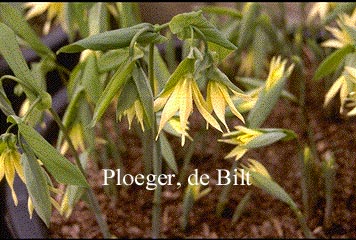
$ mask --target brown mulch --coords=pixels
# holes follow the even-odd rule
[[[206,132],[201,142],[197,143],[190,166],[190,170],[198,169],[200,173],[206,173],[211,176],[210,186],[212,190],[209,194],[196,202],[190,216],[189,227],[185,233],[180,229],[180,218],[182,214],[182,206],[183,192],[182,188],[178,190],[173,186],[163,186],[161,237],[202,238],[304,238],[303,233],[294,214],[287,205],[264,192],[252,186],[233,186],[230,196],[230,200],[221,218],[215,216],[215,209],[222,186],[215,186],[216,168],[230,169],[232,162],[223,158],[233,146],[216,142],[222,135],[214,129]],[[308,223],[315,236],[321,238],[356,238],[356,224],[355,165],[356,153],[355,149],[356,125],[355,119],[345,119],[327,116],[322,106],[323,98],[325,91],[321,84],[311,83],[307,85],[308,97],[306,103],[310,123],[314,132],[314,138],[319,155],[323,160],[323,154],[328,150],[333,151],[338,166],[337,170],[332,218],[332,227],[328,229],[323,229],[323,221],[325,202],[322,187],[319,191],[315,216],[309,219]],[[142,186],[132,186],[128,188],[118,187],[118,198],[116,202],[105,194],[101,185],[103,181],[103,173],[92,163],[89,168],[89,180],[98,196],[101,207],[104,211],[112,233],[119,238],[149,238],[151,229],[151,215],[153,191],[148,191]],[[251,157],[263,163],[274,179],[278,183],[287,191],[302,210],[301,174],[298,155],[295,141],[276,143],[270,146],[248,152],[243,160]],[[96,238],[102,236],[93,215],[84,202],[80,202],[67,221],[54,210],[50,229],[51,237],[58,238]],[[285,128],[294,130],[304,143],[307,139],[305,130],[300,127],[302,122],[300,109],[294,104],[282,98],[262,127]],[[121,127],[122,133],[128,148],[122,158],[127,172],[133,174],[142,173],[142,152],[140,140],[133,132]],[[252,197],[245,212],[235,224],[231,223],[233,213],[236,206],[249,189],[253,189]],[[199,116],[195,116],[191,119],[192,135],[194,136],[195,121],[200,128],[206,126]],[[180,149],[180,139],[170,138],[176,148],[177,153]],[[181,156],[177,156],[178,165],[182,165],[183,160]],[[230,127],[239,123],[231,120]]]

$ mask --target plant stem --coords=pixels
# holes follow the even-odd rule
[[[109,231],[109,228],[105,220],[104,220],[102,212],[101,212],[99,204],[95,196],[91,187],[89,187],[86,192],[87,198],[90,206],[94,213],[104,238],[108,238],[112,236],[111,235]],[[50,108],[49,111],[62,132],[68,143],[69,147],[71,150],[73,154],[76,164],[81,172],[86,178],[86,174],[82,166],[80,161],[79,156],[70,138],[67,130],[63,124],[60,118],[53,108]]]
[[[157,188],[155,189],[153,202],[152,217],[152,238],[160,238],[160,228],[161,222],[160,218],[161,212],[161,204],[162,186],[158,182],[158,177],[162,172],[162,158],[160,142],[159,136],[156,142],[155,137],[157,133],[156,115],[153,113],[153,118],[154,118],[152,122],[153,124],[150,130],[151,132],[152,154],[153,171],[156,176],[156,180]],[[149,53],[148,72],[149,80],[151,87],[152,93],[154,93],[155,86],[154,83],[154,45],[151,43],[149,46]]]
[[[295,206],[291,205],[290,207],[294,212],[297,217],[298,220],[300,225],[302,228],[304,234],[306,238],[314,238],[313,234],[312,233],[307,225],[307,224],[303,215],[299,209]]]

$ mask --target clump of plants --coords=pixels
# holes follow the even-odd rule
[[[54,206],[67,219],[80,200],[86,201],[95,216],[104,238],[112,236],[92,188],[88,183],[87,169],[90,161],[108,169],[107,155],[97,148],[98,143],[114,155],[115,166],[124,172],[126,162],[120,157],[121,143],[114,143],[106,131],[114,131],[125,126],[122,122],[126,117],[131,131],[135,131],[142,138],[144,176],[153,175],[157,176],[170,172],[176,173],[185,188],[183,200],[182,231],[189,225],[189,213],[198,199],[209,197],[209,188],[203,189],[197,178],[190,184],[184,176],[188,175],[187,169],[192,153],[188,151],[182,168],[178,168],[175,156],[177,150],[169,139],[179,137],[182,148],[189,142],[199,141],[199,137],[190,135],[190,119],[192,114],[199,114],[205,120],[200,135],[212,130],[220,132],[220,143],[233,145],[233,149],[226,153],[226,159],[234,159],[231,169],[250,173],[250,183],[285,203],[294,213],[306,237],[314,237],[307,224],[308,216],[312,215],[319,178],[324,177],[326,200],[325,225],[330,226],[332,206],[333,181],[335,177],[335,161],[331,153],[322,161],[315,149],[307,116],[303,125],[310,136],[308,144],[303,144],[292,130],[263,126],[280,98],[284,98],[298,105],[305,115],[305,90],[306,78],[303,51],[306,45],[321,62],[315,73],[315,80],[321,79],[334,73],[333,82],[325,97],[325,107],[340,92],[340,112],[352,117],[356,112],[355,95],[356,71],[354,67],[355,14],[346,15],[355,8],[355,4],[347,3],[324,5],[316,4],[308,16],[309,21],[319,13],[323,21],[320,25],[303,24],[291,30],[286,24],[277,27],[275,20],[263,10],[263,5],[259,3],[245,3],[241,9],[212,6],[174,16],[169,22],[162,24],[153,24],[140,21],[138,3],[39,3],[25,4],[31,9],[23,13],[8,3],[0,3],[0,53],[14,74],[1,76],[0,99],[0,108],[7,117],[8,129],[0,138],[0,179],[5,178],[11,190],[14,204],[19,204],[12,184],[16,173],[25,184],[29,194],[28,209],[31,216],[34,210],[48,227]],[[300,154],[302,179],[303,208],[277,183],[258,159],[245,159],[244,155],[251,150],[266,147],[279,141],[294,141]],[[58,21],[68,35],[70,43],[54,52],[42,43],[37,34],[27,21],[44,13],[48,13],[43,32],[48,33],[54,21]],[[67,92],[68,104],[62,116],[53,109],[52,97],[47,91],[47,73],[56,71],[60,74]],[[162,185],[156,177],[152,210],[152,238],[160,238],[162,199]],[[38,126],[43,127],[44,116],[50,116],[60,128],[56,144],[48,141],[39,134]],[[16,94],[26,97],[20,112],[15,111],[2,86],[7,80],[16,82]],[[321,46],[339,48],[328,56],[318,44],[316,32],[336,19],[337,26],[325,27],[337,38],[324,42]],[[66,69],[56,60],[57,55],[80,53],[80,60],[72,70]],[[215,213],[220,217],[229,200],[231,184],[223,185]],[[38,54],[40,60],[29,65],[25,61],[21,52],[21,46],[29,47]],[[237,207],[232,222],[242,218],[241,213],[251,199],[249,192]],[[183,53],[178,58],[173,44],[177,39]],[[104,120],[114,123],[115,129],[105,129]],[[116,192],[112,185],[107,183],[106,190]],[[300,2],[301,11],[306,14],[305,6]],[[59,190],[58,185],[65,186],[64,191]],[[311,37],[304,35],[309,29]],[[240,124],[231,126],[232,122]]]

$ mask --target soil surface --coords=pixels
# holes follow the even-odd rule
[[[233,161],[223,157],[232,149],[232,145],[216,142],[222,135],[218,132],[211,129],[205,132],[201,141],[197,142],[190,164],[189,175],[195,169],[210,176],[211,192],[196,202],[190,215],[189,226],[185,232],[181,230],[180,221],[182,210],[183,188],[177,190],[175,186],[163,186],[161,237],[168,238],[196,238],[303,238],[304,236],[296,217],[286,204],[274,198],[256,187],[250,186],[233,186],[230,195],[229,202],[221,217],[215,215],[217,201],[223,186],[215,186],[217,175],[216,169],[230,169]],[[320,179],[315,214],[308,219],[308,224],[314,235],[320,238],[356,238],[356,223],[355,166],[356,153],[355,149],[356,125],[354,119],[344,119],[328,113],[322,106],[325,90],[322,83],[313,83],[308,81],[306,102],[307,116],[312,132],[319,158],[323,161],[325,152],[329,150],[334,153],[337,165],[333,211],[331,228],[323,228],[325,201],[322,178]],[[89,167],[89,180],[97,195],[110,227],[111,233],[120,238],[149,238],[151,230],[151,215],[153,192],[146,190],[144,186],[118,187],[117,202],[104,193],[102,169],[92,162]],[[279,142],[263,148],[249,151],[243,158],[243,162],[250,157],[262,162],[275,181],[287,191],[303,212],[302,199],[300,164],[295,140],[284,142]],[[102,237],[94,217],[85,202],[80,202],[67,221],[54,210],[50,231],[52,238],[94,238]],[[307,143],[307,132],[304,128],[301,110],[296,104],[281,98],[263,127],[284,128],[295,131],[302,143]],[[136,174],[143,173],[141,140],[133,131],[128,131],[127,125],[124,121],[119,127],[126,146],[126,151],[122,156],[126,173]],[[244,213],[236,223],[232,224],[232,216],[237,205],[245,194],[252,189],[252,197]],[[205,123],[198,114],[190,117],[190,133],[193,137],[199,129],[204,129]],[[178,165],[182,166],[185,149],[180,148],[180,138],[170,137],[176,153]],[[229,124],[233,127],[241,123],[237,120],[231,120]]]

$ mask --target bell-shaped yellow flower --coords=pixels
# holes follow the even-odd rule
[[[6,180],[11,190],[12,196],[15,206],[19,203],[13,186],[15,177],[15,171],[21,179],[25,184],[25,180],[22,166],[20,162],[21,156],[17,149],[16,144],[16,138],[13,134],[9,135],[10,136],[11,137],[1,138],[0,143],[0,181],[5,177]]]
[[[243,95],[234,91],[234,90],[229,88],[225,85],[218,81],[211,80],[208,82],[207,89],[207,101],[208,109],[211,111],[209,112],[214,111],[219,120],[223,123],[229,133],[229,129],[226,123],[225,118],[225,114],[226,106],[228,105],[232,113],[237,117],[243,122],[245,122],[243,117],[239,111],[236,108],[228,92],[228,89],[236,95],[241,97]]]
[[[273,57],[271,61],[270,66],[269,72],[265,87],[266,91],[268,91],[283,77],[286,76],[286,77],[290,75],[294,67],[294,64],[292,64],[286,71],[285,68],[287,63],[287,59],[286,59],[282,61],[281,57],[279,56],[277,57]]]
[[[347,45],[355,43],[352,37],[349,32],[345,29],[345,25],[352,28],[356,30],[356,9],[352,14],[351,16],[350,16],[346,14],[340,15],[338,20],[337,21],[336,20],[338,27],[332,27],[328,26],[324,27],[335,37],[335,39],[331,39],[326,41],[321,44],[323,47],[340,48],[341,48]]]
[[[132,122],[135,116],[136,116],[137,120],[140,124],[143,131],[145,130],[144,125],[144,113],[143,106],[140,100],[138,99],[136,99],[132,105],[127,109],[121,113],[118,117],[119,121],[121,121],[122,117],[126,115],[128,119],[129,127],[130,130],[131,128]]]
[[[235,157],[235,160],[239,160],[248,150],[249,149],[245,146],[254,139],[263,134],[263,132],[247,128],[243,126],[237,126],[234,128],[238,131],[236,131],[229,133],[223,135],[223,137],[230,137],[230,139],[222,139],[218,141],[224,142],[230,144],[237,145],[233,150],[228,153],[225,158],[230,158]]]
[[[29,8],[28,12],[26,14],[26,19],[30,19],[34,17],[38,16],[46,12],[47,10],[47,17],[46,21],[44,25],[43,32],[45,35],[48,34],[52,23],[54,20],[62,24],[66,23],[65,22],[64,9],[64,3],[62,2],[28,2],[24,4],[25,8]]]
[[[85,151],[85,146],[83,136],[83,128],[81,124],[79,123],[74,123],[72,127],[69,132],[69,136],[73,144],[76,151]],[[61,154],[65,154],[68,150],[69,146],[67,141],[64,141],[64,142],[60,150]]]
[[[173,87],[166,91],[157,98],[154,103],[154,108],[156,112],[163,108],[159,126],[158,135],[166,123],[179,111],[179,114],[181,129],[186,129],[189,117],[193,110],[193,101],[205,120],[215,128],[222,132],[220,126],[213,116],[209,113],[207,105],[203,98],[198,86],[191,73],[188,73],[183,76]],[[182,147],[184,144],[186,135],[182,133]]]

